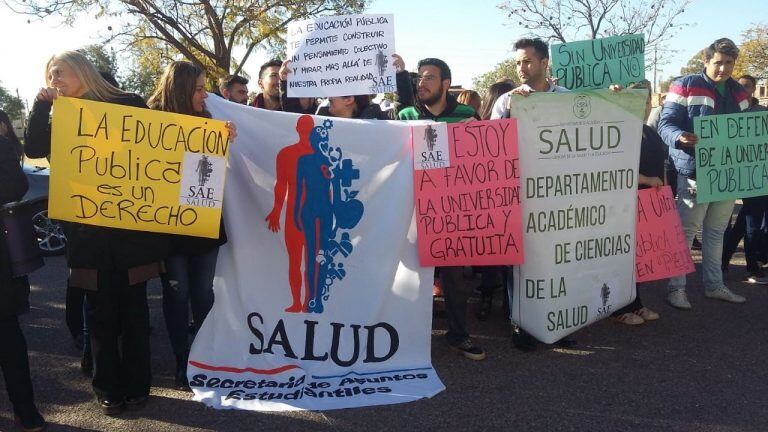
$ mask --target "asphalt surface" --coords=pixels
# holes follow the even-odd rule
[[[266,413],[212,410],[190,400],[191,394],[172,389],[174,364],[162,317],[159,283],[150,284],[154,386],[149,404],[141,411],[110,419],[95,408],[89,381],[80,375],[79,356],[64,323],[65,263],[62,257],[47,258],[46,266],[31,276],[33,310],[23,318],[23,328],[28,340],[37,404],[53,431],[382,431],[417,430],[466,431],[483,430],[526,431],[768,431],[768,345],[766,341],[768,287],[741,283],[744,272],[743,254],[738,253],[726,277],[733,290],[748,297],[746,305],[735,305],[704,298],[699,276],[689,276],[689,294],[694,310],[686,312],[674,310],[664,302],[664,283],[651,284],[640,290],[645,304],[662,315],[660,320],[632,327],[605,320],[574,334],[579,346],[568,351],[544,347],[533,353],[521,353],[512,347],[499,299],[490,320],[481,323],[474,318],[476,302],[469,306],[469,330],[489,355],[481,363],[465,359],[449,349],[441,336],[446,324],[440,317],[433,322],[432,360],[447,389],[431,399],[399,405],[318,412]],[[0,386],[0,431],[16,430],[4,386]]]

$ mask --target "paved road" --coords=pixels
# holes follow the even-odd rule
[[[650,285],[641,292],[647,305],[661,313],[661,320],[638,327],[629,327],[605,320],[575,334],[579,346],[573,350],[542,349],[530,354],[519,353],[510,344],[506,322],[498,306],[490,320],[482,323],[470,318],[471,331],[489,353],[484,362],[466,360],[447,348],[440,335],[446,321],[434,319],[433,362],[448,389],[432,399],[402,405],[323,412],[263,413],[212,410],[189,400],[190,394],[171,389],[173,361],[162,317],[159,285],[150,285],[154,384],[150,404],[142,411],[115,418],[104,417],[94,406],[89,384],[79,373],[79,356],[64,325],[65,261],[60,257],[48,258],[46,267],[33,275],[32,312],[24,318],[24,330],[29,342],[34,384],[40,409],[50,423],[49,431],[360,431],[430,430],[453,431],[495,430],[516,431],[768,431],[768,361],[767,324],[768,288],[740,283],[744,269],[740,254],[727,277],[735,291],[748,297],[747,305],[733,305],[703,298],[699,277],[693,277],[689,290],[694,309],[689,312],[676,311],[665,305],[663,284]],[[4,386],[0,388],[0,431],[15,430]]]

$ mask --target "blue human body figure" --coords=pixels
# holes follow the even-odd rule
[[[329,146],[328,130],[332,127],[332,123],[326,119],[327,124],[313,128],[309,138],[312,153],[300,157],[297,164],[294,215],[298,231],[302,232],[305,239],[305,256],[304,275],[309,298],[306,313],[323,313],[323,301],[330,297],[330,288],[334,281],[343,279],[347,273],[343,264],[335,260],[348,257],[352,252],[353,246],[348,232],[338,231],[353,228],[361,221],[364,210],[362,202],[356,199],[358,191],[350,191],[353,180],[359,179],[360,174],[350,159],[342,159],[341,149]]]
[[[321,261],[328,244],[333,226],[333,214],[331,198],[331,162],[321,149],[321,145],[327,146],[327,131],[324,138],[321,133],[321,128],[315,128],[310,135],[310,144],[314,152],[300,157],[297,166],[297,187],[296,204],[294,208],[296,221],[300,223],[299,230],[304,233],[305,241],[305,280],[309,295],[308,312],[315,313],[322,313],[323,309],[321,291],[322,286],[325,282],[325,266]]]

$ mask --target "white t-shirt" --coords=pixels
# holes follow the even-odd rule
[[[510,118],[509,101],[513,91],[519,88],[527,89],[530,92],[536,92],[527,84],[522,84],[522,85],[500,96],[495,103],[491,115],[491,119]],[[546,92],[566,92],[570,91],[569,89],[550,83],[550,86]]]

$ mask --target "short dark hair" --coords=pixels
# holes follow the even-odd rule
[[[248,79],[238,75],[230,75],[226,77],[219,80],[219,87],[222,91],[224,89],[231,90],[231,87],[236,84],[246,85],[250,82]]]
[[[547,44],[539,38],[524,38],[516,41],[513,47],[515,50],[524,49],[532,47],[540,59],[549,59],[549,53]]]
[[[441,81],[446,79],[451,80],[451,73],[450,69],[446,63],[442,60],[435,58],[426,58],[418,61],[417,69],[421,69],[421,67],[426,66],[433,66],[439,69]]]
[[[714,54],[718,53],[732,57],[734,60],[738,57],[739,49],[736,45],[731,39],[725,38],[721,38],[716,40],[710,45],[705,49],[705,61],[708,61],[713,58]]]
[[[282,61],[278,59],[273,59],[261,65],[259,72],[259,79],[262,79],[265,70],[270,67],[278,67],[278,68],[282,66]]]
[[[744,79],[745,79],[751,82],[753,87],[755,87],[757,86],[757,82],[756,78],[748,74],[744,74],[738,78],[739,80]]]

